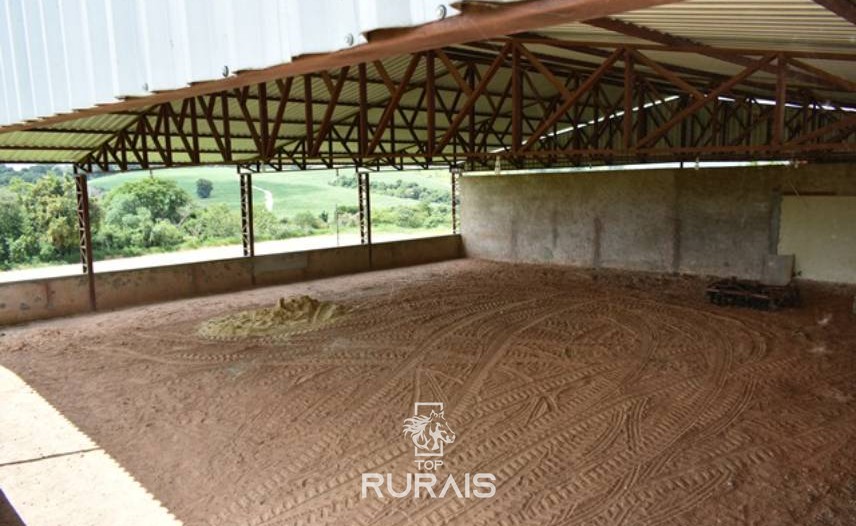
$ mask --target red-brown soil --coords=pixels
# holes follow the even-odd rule
[[[155,305],[5,329],[0,341],[0,363],[20,376],[96,442],[185,524],[427,524],[500,525],[619,524],[856,525],[856,316],[851,314],[852,288],[806,287],[804,308],[769,312],[711,306],[704,301],[702,279],[463,260]],[[441,401],[457,440],[446,447],[444,473],[491,472],[497,475],[497,496],[491,499],[360,499],[361,472],[404,473],[415,470],[412,444],[401,431],[416,401]],[[351,311],[332,324],[281,339],[226,342],[201,339],[195,330],[202,321],[239,310],[263,307],[299,293],[343,305]]]

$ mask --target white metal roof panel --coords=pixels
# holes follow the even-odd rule
[[[144,96],[150,92],[176,89],[242,71],[287,63],[299,55],[332,52],[367,42],[365,34],[376,29],[416,26],[459,13],[449,2],[416,0],[151,0],[0,0],[0,126],[109,103],[128,96]]]

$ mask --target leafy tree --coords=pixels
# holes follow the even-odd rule
[[[401,228],[433,228],[442,225],[449,225],[451,220],[450,212],[451,208],[446,205],[431,205],[425,202],[422,202],[415,206],[400,206],[378,209],[373,210],[372,222],[376,224],[386,224],[395,225]]]
[[[171,247],[179,244],[184,240],[184,235],[179,226],[184,218],[189,214],[190,195],[174,182],[150,177],[125,183],[113,189],[104,196],[103,205],[105,209],[104,227],[98,232],[96,242],[105,248],[115,250],[125,250],[134,248]]]
[[[6,189],[0,189],[0,268],[7,269],[11,267],[12,261],[11,252],[12,244],[21,237],[23,226],[23,212],[17,196],[13,193]]]
[[[13,179],[20,179],[27,182],[33,182],[49,174],[61,175],[68,172],[68,167],[59,165],[52,166],[48,165],[37,164],[17,170],[7,165],[0,164],[0,186],[10,185]]]
[[[240,216],[223,203],[219,203],[195,210],[182,224],[182,229],[192,240],[204,241],[221,238],[232,238],[240,236]]]
[[[388,183],[381,181],[371,181],[371,190],[381,194],[429,203],[442,204],[449,203],[451,198],[451,191],[433,189],[423,186],[416,182],[405,182],[399,179],[392,183]],[[329,181],[329,185],[350,188],[355,188],[357,183],[355,176],[348,176],[340,175]]]
[[[395,221],[398,226],[405,228],[417,228],[423,226],[426,218],[424,213],[416,207],[399,207],[397,210],[397,216]]]
[[[340,214],[357,214],[360,208],[356,205],[338,205],[338,210]]]
[[[77,252],[79,240],[74,183],[70,177],[50,173],[32,183],[17,178],[10,183],[10,190],[17,196],[20,209],[20,234],[9,246],[10,258],[13,262],[23,263],[31,260],[52,261],[61,259]],[[90,219],[94,228],[98,227],[100,215],[97,203],[90,202]]]
[[[196,180],[196,190],[197,196],[203,199],[209,198],[213,190],[213,182],[208,179],[202,178]]]
[[[169,248],[174,247],[180,244],[184,241],[184,235],[177,226],[165,220],[159,220],[153,224],[150,233],[149,242],[150,246],[156,246]]]
[[[339,175],[334,178],[327,183],[332,186],[336,186],[348,188],[356,188],[358,183],[357,178],[354,174],[348,175]]]
[[[297,227],[302,229],[309,234],[313,230],[323,227],[323,225],[313,213],[308,211],[303,211],[295,215],[292,221]]]
[[[253,208],[253,223],[255,237],[261,239],[280,239],[290,237],[294,237],[294,233],[291,232],[286,222],[279,219],[276,215],[269,211],[263,206],[258,206]]]
[[[122,216],[136,214],[138,209],[147,209],[155,221],[162,219],[178,225],[186,214],[191,197],[185,190],[181,189],[175,181],[147,177],[138,180],[126,182],[108,192],[104,198],[105,220],[109,223],[121,223]]]

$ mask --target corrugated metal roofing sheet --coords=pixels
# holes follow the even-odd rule
[[[377,28],[414,26],[438,19],[441,6],[447,15],[458,14],[449,3],[412,0],[139,0],[0,0],[0,125],[106,103],[124,95],[145,96],[147,90],[180,88],[191,82],[220,78],[226,65],[230,73],[284,63],[301,54],[339,50],[364,41],[363,34]],[[620,20],[712,46],[853,52],[856,47],[856,27],[810,0],[688,0],[614,16]],[[132,124],[146,108],[82,118],[40,126],[28,132],[0,134],[0,157],[5,161],[76,161],[118,131]],[[733,74],[741,68],[733,63],[696,54],[650,50],[645,54],[659,61],[714,74]],[[536,30],[562,39],[610,43],[642,43],[646,41],[579,23]],[[288,104],[278,144],[296,142],[305,132],[303,103]],[[333,116],[335,121],[353,119],[358,99],[356,84],[346,83]],[[238,119],[232,129],[237,160],[254,148],[249,128]],[[369,64],[368,101],[381,103],[391,95],[373,65]],[[330,96],[321,76],[313,75],[314,121],[319,122]],[[856,81],[851,63],[808,59],[804,61]],[[384,67],[393,79],[400,79],[411,58],[407,55],[383,59]],[[551,54],[595,66],[602,58],[571,50],[550,49]],[[270,114],[280,94],[275,83],[267,83]],[[304,92],[302,78],[295,78],[291,98],[301,100]],[[453,79],[440,77],[436,84],[451,93],[458,88]],[[242,113],[235,97],[228,99],[229,115]],[[403,97],[405,104],[418,105],[418,95],[414,90]],[[556,91],[548,82],[536,86],[542,95]],[[416,70],[412,79],[416,84],[425,77],[424,67]],[[216,147],[211,139],[202,138],[202,150]],[[258,103],[255,98],[248,103],[251,113],[257,113]],[[476,109],[489,112],[487,102],[481,99]],[[505,71],[496,75],[496,85],[503,85]],[[217,158],[202,151],[202,162]],[[375,117],[382,111],[372,107],[369,113]],[[207,132],[207,124],[200,122],[200,132]],[[352,67],[348,76],[356,77],[356,67]],[[334,81],[339,72],[329,72]],[[254,86],[249,95],[258,96]],[[764,71],[756,77],[770,77]]]
[[[852,51],[856,43],[856,27],[811,0],[687,0],[681,2],[618,15],[617,18],[653,29],[698,40],[707,44],[735,47],[747,45],[762,45],[766,48],[789,48],[825,50],[843,49]]]
[[[688,38],[704,44],[722,47],[755,47],[773,50],[784,49],[853,52],[856,47],[856,26],[811,0],[686,0],[616,15],[613,18],[679,37]],[[540,30],[539,33],[566,39],[619,42],[639,42],[629,37],[580,23],[573,23]]]
[[[192,83],[216,79],[235,72],[287,63],[299,55],[336,51],[366,42],[364,34],[375,29],[416,26],[458,13],[449,2],[416,0],[157,0],[0,0],[0,125],[15,123],[116,101],[125,96],[144,96],[150,92],[180,88]]]

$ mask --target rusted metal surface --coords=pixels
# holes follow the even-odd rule
[[[372,234],[371,211],[371,198],[370,175],[367,170],[358,169],[356,174],[358,179],[357,190],[358,188],[358,216],[361,244],[368,246],[368,251],[369,267],[372,267]]]
[[[252,180],[252,172],[249,168],[239,165],[238,169],[240,189],[241,221],[241,226],[243,253],[244,257],[253,257],[255,253],[253,217]]]
[[[452,230],[453,234],[458,234],[461,232],[460,223],[460,214],[459,210],[460,204],[460,178],[462,172],[460,166],[454,166],[450,169],[451,179],[451,202]]]
[[[727,75],[689,69],[659,59],[665,49],[675,56],[709,53],[708,47],[687,46],[590,44],[526,35],[400,57],[396,61],[363,63],[315,75],[307,75],[153,107],[138,116],[76,164],[81,171],[125,170],[131,167],[175,166],[237,162],[267,164],[275,168],[346,165],[377,167],[465,162],[472,168],[486,168],[498,157],[515,166],[660,161],[856,158],[856,112],[856,82],[805,62],[808,55],[827,64],[856,64],[856,54],[751,51],[717,49],[717,55],[737,71]]]
[[[76,172],[74,176],[76,192],[78,232],[79,238],[80,257],[83,273],[87,275],[88,284],[89,302],[90,310],[96,310],[96,299],[93,264],[94,260],[92,243],[90,213],[87,178],[86,174]]]
[[[706,290],[706,294],[710,302],[716,305],[746,307],[761,310],[775,310],[780,308],[797,307],[801,304],[799,291],[793,283],[783,286],[764,285],[756,281],[740,280],[732,278],[711,283]]]

